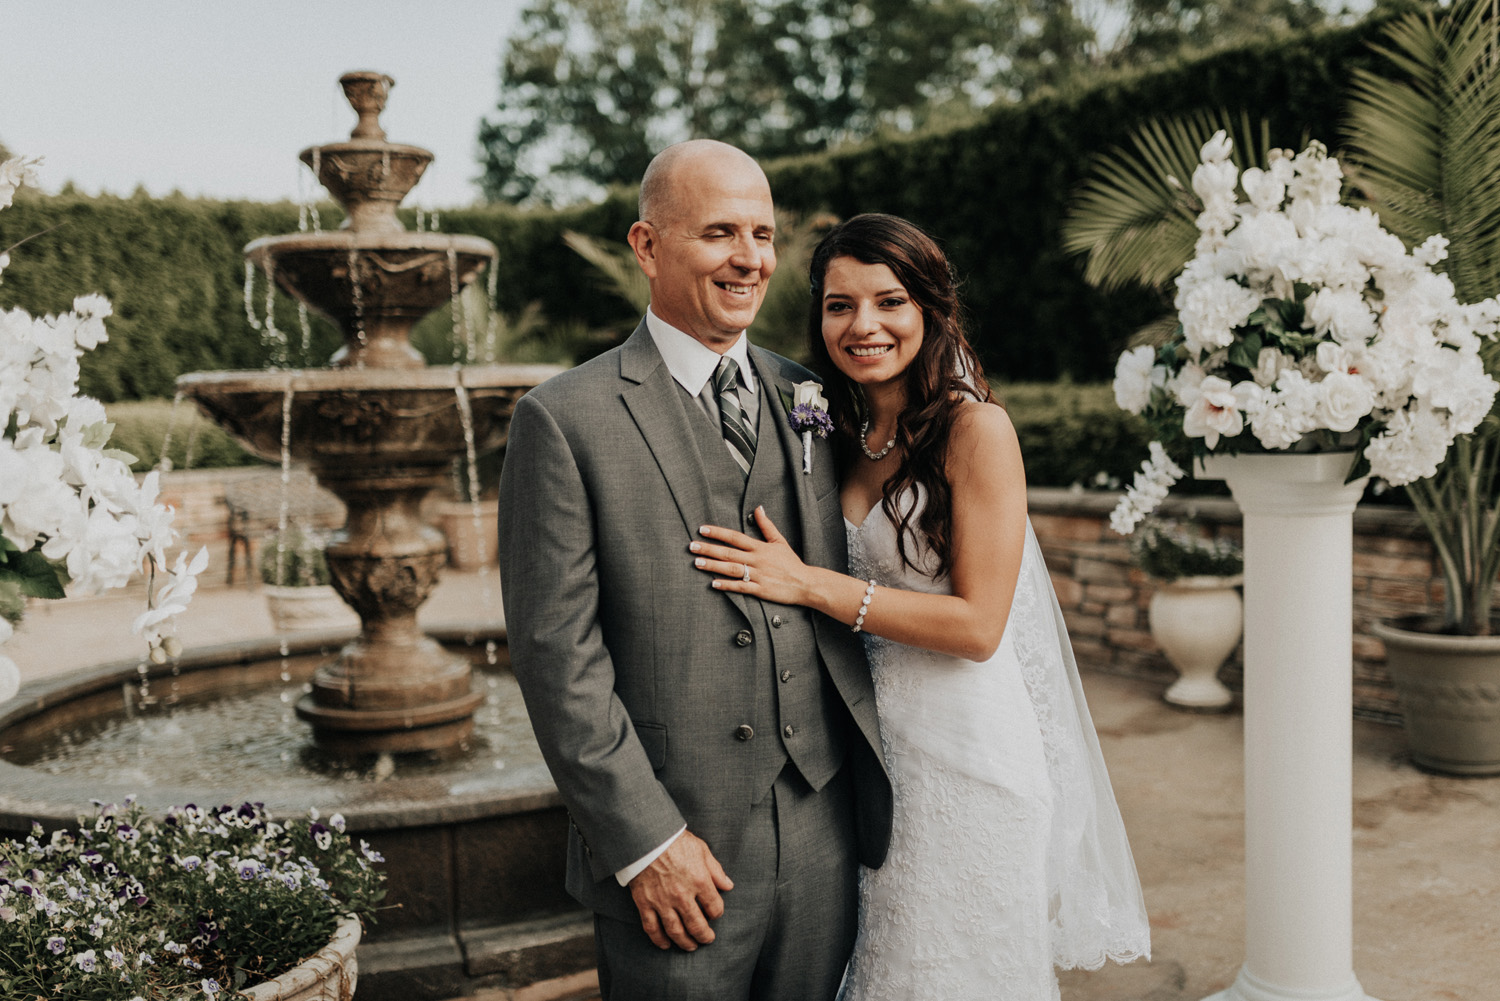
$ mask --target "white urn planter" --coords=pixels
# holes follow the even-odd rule
[[[333,586],[325,584],[299,587],[268,585],[262,587],[274,627],[279,632],[315,630],[328,630],[357,627],[359,621],[357,615],[343,600]]]
[[[1366,481],[1346,482],[1353,453],[1217,455],[1202,461],[1199,477],[1225,480],[1243,513],[1244,605],[1245,961],[1235,982],[1214,1001],[1368,1001],[1353,971],[1352,823],[1352,515]]]
[[[1243,605],[1238,589],[1244,578],[1240,577],[1194,576],[1160,582],[1150,601],[1148,612],[1150,633],[1170,663],[1178,670],[1180,677],[1164,692],[1163,699],[1173,705],[1205,712],[1227,708],[1233,701],[1233,693],[1216,677],[1220,667],[1237,646],[1242,635]]]
[[[275,978],[245,988],[241,996],[249,1001],[348,1001],[354,994],[357,980],[358,966],[355,950],[361,935],[361,924],[356,918],[346,917],[339,922],[328,945],[295,967]]]

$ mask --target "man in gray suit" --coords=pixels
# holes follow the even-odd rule
[[[651,289],[649,313],[624,345],[546,382],[521,399],[512,422],[501,486],[500,561],[511,658],[542,750],[570,814],[568,890],[595,913],[601,985],[605,999],[831,999],[854,941],[858,862],[880,865],[890,837],[891,790],[880,759],[873,690],[859,640],[849,627],[807,610],[713,589],[687,550],[702,524],[719,524],[754,533],[753,511],[761,505],[808,563],[844,567],[846,546],[831,452],[815,437],[810,472],[805,472],[802,442],[786,421],[794,384],[813,377],[798,365],[748,344],[746,335],[775,267],[773,204],[765,175],[747,154],[719,142],[698,140],[667,148],[647,168],[630,240]]]

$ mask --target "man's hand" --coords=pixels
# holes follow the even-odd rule
[[[708,921],[724,914],[724,904],[719,892],[733,890],[733,884],[704,841],[685,830],[663,853],[628,884],[641,918],[643,929],[656,947],[667,950],[673,944],[689,952],[714,940],[715,934]]]

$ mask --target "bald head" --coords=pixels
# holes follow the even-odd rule
[[[653,315],[717,351],[727,350],[753,321],[776,265],[774,207],[767,178],[752,158],[734,147],[708,139],[677,144],[657,154],[644,175],[640,197],[640,217],[627,234],[638,264],[648,278]]]
[[[680,202],[679,194],[697,178],[737,175],[749,180],[752,174],[770,191],[760,167],[752,157],[736,147],[716,140],[696,139],[677,143],[663,149],[652,159],[643,176],[639,193],[638,210],[639,219],[660,226],[668,225],[679,214]]]

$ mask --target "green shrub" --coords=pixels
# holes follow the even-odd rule
[[[131,466],[136,473],[156,468],[170,428],[169,454],[173,468],[225,468],[260,464],[260,460],[248,453],[228,434],[201,414],[191,402],[185,401],[175,407],[171,400],[144,400],[112,403],[106,407],[109,420],[116,424],[109,446],[131,453],[138,460]]]
[[[1128,481],[1146,453],[1150,435],[1142,418],[1117,408],[1110,385],[1060,382],[996,384],[996,398],[1005,406],[1019,437],[1029,485],[1067,487],[1077,484],[1087,487],[1108,486]]]
[[[1231,577],[1243,573],[1243,557],[1239,546],[1227,539],[1207,539],[1174,522],[1150,519],[1140,525],[1131,539],[1130,547],[1132,562],[1150,576],[1163,582],[1198,576]]]

